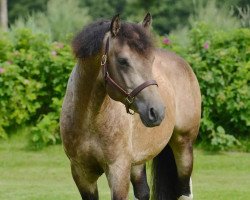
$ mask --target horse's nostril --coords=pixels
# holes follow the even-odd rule
[[[149,120],[152,122],[156,122],[158,120],[158,116],[154,108],[150,108],[149,111]]]

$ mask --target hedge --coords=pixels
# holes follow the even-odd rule
[[[41,147],[50,144],[54,144],[60,141],[58,125],[59,115],[62,100],[64,95],[68,77],[71,70],[74,65],[74,60],[69,45],[57,42],[50,43],[45,34],[35,34],[27,29],[17,29],[8,33],[0,33],[0,121],[0,136],[6,138],[10,131],[23,125],[33,125],[30,135],[30,142],[36,147]]]
[[[204,143],[208,144],[210,149],[227,149],[240,144],[237,138],[249,138],[250,134],[250,47],[250,29],[235,29],[227,32],[218,30],[211,30],[209,26],[203,23],[197,23],[189,33],[189,38],[190,42],[188,46],[182,46],[176,42],[173,35],[167,44],[166,37],[163,42],[163,48],[174,50],[185,58],[189,62],[198,78],[200,84],[202,96],[202,118],[200,132],[200,138]]]
[[[48,39],[45,34],[36,34],[27,29],[16,29],[6,33],[0,32],[0,137],[7,138],[12,130],[24,125],[31,125],[32,127],[29,135],[32,147],[39,148],[60,142],[58,121],[62,101],[66,88],[67,80],[75,62],[68,44],[56,42],[51,43]],[[174,35],[169,38],[164,38],[162,45],[163,48],[170,49],[181,55],[189,62],[197,76],[201,88],[203,104],[202,105],[202,117],[199,140],[211,149],[227,149],[231,148],[235,145],[240,145],[238,138],[249,138],[250,112],[250,29],[238,29],[227,32],[212,30],[205,24],[200,23],[189,31],[189,45],[183,46],[175,41]]]

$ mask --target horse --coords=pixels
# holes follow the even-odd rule
[[[135,198],[141,200],[147,200],[151,197],[157,200],[193,200],[191,176],[193,165],[193,146],[198,133],[201,114],[201,96],[198,82],[194,73],[188,63],[174,53],[157,48],[150,30],[152,17],[148,12],[141,23],[121,22],[119,15],[115,15],[111,20],[101,20],[91,23],[76,35],[72,41],[72,51],[77,61],[69,78],[60,116],[60,129],[63,146],[66,154],[70,161],[73,179],[83,200],[99,200],[97,184],[98,178],[105,172],[111,192],[111,200],[128,200],[129,186],[131,181]],[[152,160],[152,193],[148,185],[145,163]]]

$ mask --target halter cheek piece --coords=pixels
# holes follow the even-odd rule
[[[105,51],[105,52],[102,57],[101,62],[103,76],[105,81],[105,85],[108,84],[119,91],[125,98],[125,105],[127,113],[132,114],[134,114],[134,112],[131,112],[130,108],[133,103],[135,98],[142,90],[151,85],[156,85],[158,86],[157,82],[154,80],[150,80],[143,83],[137,87],[131,92],[130,93],[125,90],[117,83],[111,78],[108,72],[107,58],[109,49],[109,37],[106,42]]]

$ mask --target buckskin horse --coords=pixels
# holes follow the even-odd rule
[[[153,174],[152,198],[158,200],[193,199],[191,177],[193,165],[193,145],[198,133],[201,111],[201,97],[198,82],[190,66],[181,58],[174,53],[156,48],[152,39],[150,31],[152,16],[148,13],[142,22],[138,24],[120,21],[119,15],[114,16],[111,21],[100,20],[89,25],[76,35],[72,42],[73,53],[77,59],[77,63],[73,69],[69,79],[62,109],[60,121],[61,136],[66,154],[70,160],[72,175],[83,200],[98,200],[97,180],[104,172],[107,178],[113,200],[128,200],[130,180],[132,182],[135,199],[148,200],[150,196],[150,191],[147,181],[145,163],[153,158],[152,170]]]

